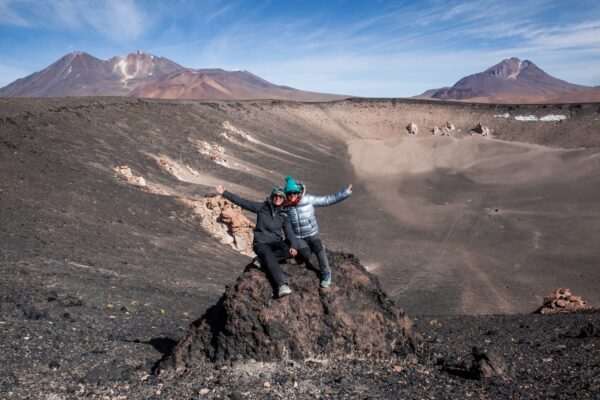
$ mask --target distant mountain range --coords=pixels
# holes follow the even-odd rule
[[[551,103],[574,102],[587,102],[600,101],[600,88],[573,84],[553,77],[545,72],[530,61],[513,57],[503,61],[482,72],[464,77],[451,87],[445,87],[437,89],[431,89],[416,97],[444,100],[460,100],[474,102],[499,103]]]
[[[184,67],[168,59],[140,51],[124,56],[113,57],[104,61],[84,52],[71,52],[46,68],[14,82],[0,89],[0,97],[52,97],[75,96],[127,96],[151,98],[184,99],[236,100],[269,99],[308,101],[324,101],[341,99],[349,96],[301,91],[287,86],[275,85],[247,71],[228,71],[221,69],[193,69]]]

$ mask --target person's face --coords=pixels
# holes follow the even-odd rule
[[[287,196],[288,201],[293,202],[295,202],[300,196],[300,194],[298,193],[289,193]]]
[[[275,194],[277,195],[273,195],[272,200],[274,205],[279,206],[283,204],[284,200],[284,196],[279,195]]]

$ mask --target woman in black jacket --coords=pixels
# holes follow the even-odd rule
[[[280,260],[294,257],[298,254],[296,240],[289,217],[282,207],[285,199],[285,194],[283,188],[279,186],[274,187],[268,199],[262,202],[250,201],[225,190],[220,184],[214,191],[242,208],[257,214],[257,220],[254,230],[253,249],[260,261],[261,265],[265,267],[277,290],[277,296],[280,298],[288,295],[292,292],[288,284],[287,276],[283,272],[279,264]],[[281,235],[282,228],[287,239],[290,243],[290,247],[282,240]]]

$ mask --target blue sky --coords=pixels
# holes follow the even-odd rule
[[[246,69],[274,83],[287,85],[305,90],[375,97],[399,97],[416,95],[428,89],[451,85],[464,76],[481,71],[511,56],[531,60],[551,75],[575,83],[593,86],[600,85],[600,0],[445,1],[437,0],[405,1],[308,1],[304,1],[132,0],[0,0],[0,87],[47,66],[69,52],[79,50],[103,59],[140,50],[166,57],[186,67],[203,68]]]

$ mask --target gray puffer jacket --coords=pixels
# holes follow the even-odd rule
[[[311,195],[306,193],[306,184],[298,184],[302,190],[302,196],[300,200],[295,206],[291,206],[287,209],[295,236],[299,238],[304,238],[312,236],[318,233],[319,231],[315,213],[315,207],[322,207],[335,204],[349,197],[352,193],[345,188],[336,193],[322,196]]]

